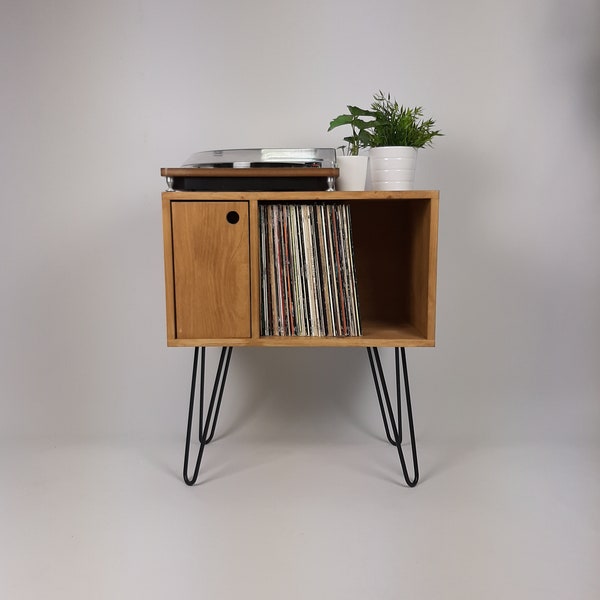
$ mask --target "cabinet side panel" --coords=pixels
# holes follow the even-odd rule
[[[166,317],[167,339],[172,341],[175,337],[175,319],[174,296],[173,264],[171,214],[171,204],[169,200],[163,196],[162,203],[163,238],[164,246],[164,268],[165,282],[166,304]]]
[[[410,271],[411,275],[410,282],[410,311],[411,321],[424,337],[428,337],[429,309],[429,271],[430,259],[429,255],[430,249],[430,203],[423,201],[412,201],[410,206],[411,210],[411,220],[412,224],[410,257],[411,265]]]
[[[174,286],[176,339],[205,338],[243,338],[251,336],[250,314],[249,235],[247,202],[171,202],[173,244]]]
[[[435,340],[436,321],[437,276],[438,237],[439,207],[439,198],[436,193],[432,198],[430,208],[430,218],[429,259],[428,304],[428,318],[427,337],[432,340]]]
[[[437,199],[431,199],[415,200],[411,201],[412,220],[411,257],[411,321],[426,339],[435,340],[436,283],[437,253]]]

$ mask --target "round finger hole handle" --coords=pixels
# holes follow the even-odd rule
[[[238,212],[236,211],[229,211],[226,216],[227,221],[231,224],[235,224],[239,222],[240,217]]]

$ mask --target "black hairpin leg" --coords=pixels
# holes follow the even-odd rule
[[[196,396],[196,384],[198,364],[199,347],[195,347],[193,366],[185,449],[183,473],[184,482],[188,485],[193,485],[197,480],[205,446],[213,440],[219,414],[232,351],[232,347],[226,347],[222,348],[209,404],[205,416],[204,403],[205,373],[205,347],[201,347],[200,379],[198,404],[199,422],[199,440],[200,444],[192,477],[188,476],[188,469],[193,423],[194,408]]]
[[[394,348],[395,356],[396,402],[396,417],[394,414],[380,358],[378,349],[369,347],[367,350],[385,430],[388,441],[396,447],[405,481],[409,487],[415,487],[419,478],[418,462],[414,429],[405,348]],[[408,472],[405,457],[401,446],[403,437],[401,380],[400,371],[399,350],[401,354],[406,411],[412,456],[414,478],[411,479]]]

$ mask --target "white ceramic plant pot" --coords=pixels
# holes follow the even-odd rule
[[[363,191],[365,186],[368,162],[369,156],[337,156],[337,163],[339,170],[339,175],[336,182],[336,190],[347,191]]]
[[[417,158],[417,148],[409,147],[379,147],[371,148],[369,155],[369,162],[368,173],[369,189],[376,190],[413,190]]]

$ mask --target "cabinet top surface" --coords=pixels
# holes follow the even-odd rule
[[[439,199],[439,190],[411,190],[409,191],[345,191],[275,192],[271,191],[259,192],[255,191],[249,192],[210,191],[212,192],[168,191],[163,192],[163,198],[174,200],[182,199],[199,200],[280,200],[302,201],[311,200],[327,200],[331,201],[342,200],[399,200],[422,199]]]

